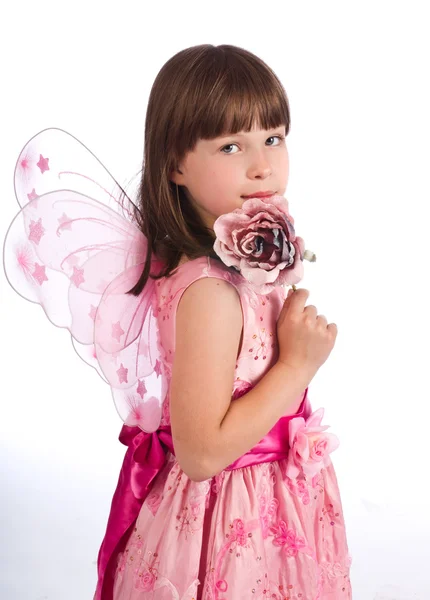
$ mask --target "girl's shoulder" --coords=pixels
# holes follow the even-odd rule
[[[163,282],[168,282],[178,288],[187,287],[196,280],[209,277],[220,278],[232,283],[235,286],[239,288],[243,286],[245,282],[240,273],[231,268],[227,267],[222,261],[208,256],[202,256],[194,259],[182,261],[170,276],[162,279]]]
[[[246,283],[241,274],[233,269],[228,267],[220,261],[209,256],[203,256],[195,259],[188,260],[180,263],[176,269],[168,276],[160,278],[157,283],[156,288],[157,313],[163,320],[168,319],[175,315],[178,304],[184,293],[191,285],[199,280],[210,278],[220,279],[233,285],[236,289],[241,301],[241,305],[248,304],[249,297],[246,293]]]
[[[277,289],[267,296],[258,294],[250,283],[236,270],[224,264],[221,260],[213,258],[209,256],[203,256],[197,258],[181,262],[176,269],[172,272],[170,276],[161,278],[158,282],[158,294],[164,302],[174,305],[178,303],[183,294],[189,286],[200,279],[207,278],[215,278],[223,280],[235,287],[240,298],[242,307],[246,305],[251,309],[255,310],[274,300],[276,305],[283,301],[285,295],[284,290]]]

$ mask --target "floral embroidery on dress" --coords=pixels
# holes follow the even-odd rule
[[[190,535],[192,535],[201,529],[202,529],[204,520],[205,510],[207,507],[209,499],[209,494],[211,486],[210,481],[204,481],[199,483],[199,486],[196,491],[197,493],[190,497],[189,502],[184,505],[181,510],[181,513],[176,516],[178,523],[176,526],[176,530],[180,533],[184,533],[186,541]]]
[[[137,534],[137,528],[135,528],[131,539],[125,551],[119,554],[117,560],[118,564],[116,574],[116,578],[119,583],[123,579],[123,574],[127,567],[133,569],[133,584],[136,590],[143,591],[152,591],[154,587],[158,574],[157,566],[159,562],[157,553],[148,552],[148,561],[142,555],[143,542],[141,534]]]
[[[322,508],[322,512],[324,517],[328,519],[330,525],[333,526],[335,525],[335,521],[339,519],[340,515],[339,511],[335,511],[333,504],[330,503]]]
[[[302,473],[297,479],[291,479],[287,476],[282,480],[290,492],[291,493],[301,499],[302,503],[307,507],[311,501],[311,494],[313,495],[313,499],[317,500],[317,487],[318,489],[318,493],[322,494],[324,491],[324,483],[323,470],[314,476],[309,483],[306,478]]]
[[[156,571],[152,568],[145,565],[135,570],[135,588],[140,591],[153,591],[157,577],[156,576]]]
[[[151,512],[153,516],[155,516],[161,503],[163,496],[159,493],[153,492],[148,495],[146,502],[146,504]]]
[[[215,565],[208,573],[205,582],[205,587],[206,597],[215,600],[228,600],[221,593],[228,591],[228,582],[221,577],[221,570],[226,558],[230,555],[235,555],[238,559],[241,555],[240,548],[249,549],[251,548],[250,540],[253,536],[252,531],[259,527],[259,520],[254,520],[245,524],[241,518],[235,518],[229,527],[229,531],[225,536],[227,540],[219,552],[215,560]]]
[[[257,600],[308,600],[307,597],[291,584],[285,585],[271,581],[270,582],[267,572],[264,576],[264,584],[260,578],[256,582],[257,586],[263,587],[258,596],[254,595],[257,591],[255,587],[251,590],[253,597]]]
[[[275,522],[279,505],[279,501],[274,496],[274,485],[276,481],[273,464],[269,463],[262,468],[262,473],[261,486],[258,493],[259,501],[259,507],[260,521],[263,538],[264,539],[268,538],[270,526]]]
[[[350,598],[351,587],[350,570],[352,563],[352,557],[348,554],[342,562],[338,561],[336,562],[320,561],[320,587],[321,593],[320,598],[323,600],[324,596],[324,592],[331,593],[336,590],[342,591],[346,598]]]
[[[272,331],[268,331],[266,327],[263,327],[256,333],[252,336],[252,340],[255,340],[252,347],[247,350],[252,355],[254,360],[260,360],[258,359],[266,360],[267,358],[268,352],[272,350],[276,345],[274,341],[274,335]]]
[[[310,495],[307,483],[305,479],[300,479],[294,480],[286,477],[284,481],[289,491],[297,497],[301,499],[302,503],[306,506],[310,504]]]
[[[225,478],[226,474],[226,473],[225,469],[218,474],[213,477],[212,485],[211,489],[213,494],[219,494],[222,488],[223,482]]]
[[[157,317],[160,318],[164,321],[167,319],[170,319],[170,314],[172,310],[173,304],[172,304],[174,297],[171,291],[171,286],[166,294],[162,294],[159,296],[160,300],[156,309]],[[157,284],[159,288],[161,285],[160,280]],[[166,314],[161,315],[163,312]]]
[[[300,551],[309,556],[316,559],[314,551],[310,547],[303,536],[299,536],[292,528],[289,528],[286,522],[281,519],[276,526],[270,528],[270,532],[274,537],[273,544],[282,548],[287,557],[296,557]]]
[[[156,593],[156,590],[166,587],[170,590],[172,600],[195,600],[199,583],[198,579],[194,578],[185,593],[181,596],[178,590],[168,578],[161,575],[159,571],[159,564],[158,553],[148,552],[148,560],[140,557],[136,560],[134,555],[130,554],[128,549],[118,556],[119,565],[116,574],[116,584],[121,582],[126,565],[133,569],[133,586],[136,591],[141,592],[152,592]],[[131,543],[130,548],[138,548],[138,554],[141,547],[141,542]]]

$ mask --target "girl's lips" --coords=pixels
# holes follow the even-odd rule
[[[276,194],[276,192],[269,191],[265,191],[263,192],[256,192],[256,193],[245,196],[241,196],[244,198],[263,198],[272,196]]]

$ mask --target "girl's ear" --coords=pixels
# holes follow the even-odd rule
[[[178,169],[175,169],[170,172],[170,177],[169,177],[172,182],[178,185],[184,185],[184,179],[182,171]]]

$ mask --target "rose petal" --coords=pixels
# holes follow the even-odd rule
[[[322,406],[321,408],[315,411],[310,415],[306,421],[306,426],[307,428],[316,427],[320,427],[324,416],[325,410]]]
[[[253,268],[248,266],[244,260],[241,260],[241,264],[240,269],[243,276],[251,283],[257,285],[262,285],[268,283],[274,283],[277,278],[279,273],[279,267],[274,267],[271,271],[260,268]]]
[[[300,471],[299,467],[295,464],[291,456],[289,454],[288,459],[286,471],[286,475],[291,479],[295,479],[300,475]]]
[[[214,249],[218,256],[222,257],[223,262],[228,266],[232,266],[240,268],[240,260],[227,248],[225,246],[219,239],[216,239],[214,245]]]
[[[296,437],[299,432],[300,431],[306,427],[306,422],[304,418],[302,417],[296,417],[289,422],[289,437],[290,443],[291,445],[294,441]]]
[[[297,437],[293,447],[293,451],[300,457],[300,462],[304,461],[305,462],[309,461],[310,453],[310,448],[309,439],[306,434],[301,432]]]

